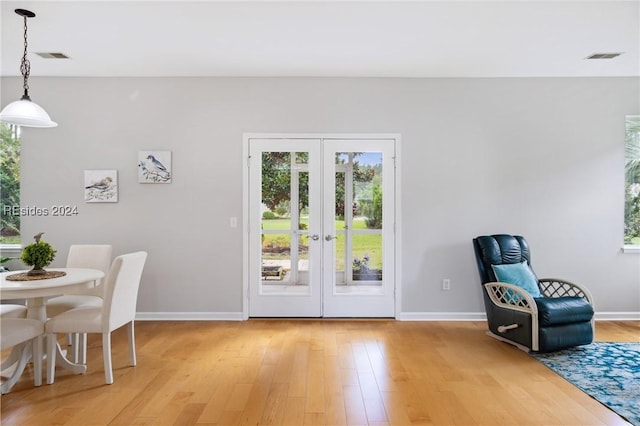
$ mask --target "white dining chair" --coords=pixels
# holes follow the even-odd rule
[[[112,245],[100,244],[77,244],[70,246],[66,266],[68,268],[84,268],[97,269],[103,271],[106,275],[110,268],[112,257]],[[100,280],[95,287],[79,290],[72,293],[54,297],[46,301],[46,309],[48,318],[54,317],[64,312],[80,306],[90,305],[101,306],[103,299],[103,286],[99,285],[105,280]],[[68,337],[68,343],[70,343],[73,351],[71,359],[75,362],[83,364],[86,362],[86,334],[70,334]]]
[[[45,331],[47,339],[47,384],[53,383],[55,377],[56,333],[101,333],[102,337],[105,380],[107,384],[113,383],[113,378],[111,352],[111,332],[125,325],[128,325],[129,354],[131,366],[136,366],[134,327],[138,289],[147,256],[147,252],[137,252],[119,256],[114,259],[104,284],[104,300],[101,306],[89,305],[79,306],[48,319],[45,325]]]
[[[23,318],[2,318],[0,321],[0,350],[3,351],[11,348],[15,348],[19,349],[20,358],[10,377],[0,385],[0,392],[3,394],[8,393],[20,377],[29,359],[33,359],[34,371],[34,386],[40,386],[42,382],[42,357],[43,353],[42,342],[42,338],[44,331],[44,324],[39,320]]]
[[[6,303],[2,303],[0,306],[0,321],[7,318],[26,318],[27,314],[27,307],[23,304]],[[20,353],[19,348],[14,348],[9,355],[0,362],[0,371],[3,371],[18,361],[20,357]]]
[[[4,319],[5,318],[26,318],[27,312],[27,307],[22,304],[2,303],[0,306],[0,318]]]

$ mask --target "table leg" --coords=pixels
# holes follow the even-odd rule
[[[45,323],[47,318],[46,312],[45,297],[36,297],[34,298],[30,298],[26,300],[27,312],[27,318],[36,319]]]
[[[20,378],[28,362],[31,358],[31,342],[25,342],[19,345],[18,344],[20,355],[17,364],[14,370],[9,379],[2,383],[0,387],[0,393],[4,394],[9,392],[14,385]]]
[[[2,360],[0,364],[0,371],[3,371],[14,365],[19,359],[20,358],[21,350],[20,346],[14,346],[11,351],[8,357]]]
[[[86,365],[73,363],[67,359],[65,352],[61,348],[60,344],[56,342],[56,352],[55,365],[66,369],[75,374],[84,374],[87,369]],[[47,317],[46,312],[46,307],[45,298],[31,298],[26,300],[28,309],[27,313],[27,317],[37,319],[41,321],[46,322]],[[47,364],[51,361],[47,360]]]
[[[59,343],[56,343],[56,365],[66,369],[76,374],[84,374],[87,369],[86,365],[74,363],[70,361],[66,358],[65,353],[62,349]]]

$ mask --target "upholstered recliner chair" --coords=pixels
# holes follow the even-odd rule
[[[593,317],[594,313],[592,297],[587,289],[576,284],[559,279],[538,279],[531,268],[529,246],[523,236],[501,235],[482,236],[472,239],[479,272],[483,288],[483,295],[490,336],[515,345],[521,349],[534,352],[549,352],[569,347],[587,344],[593,342],[594,330]]]

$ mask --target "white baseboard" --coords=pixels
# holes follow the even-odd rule
[[[398,315],[396,319],[400,321],[486,321],[486,314],[483,312],[406,312]],[[596,312],[593,318],[597,321],[631,321],[640,320],[640,312]]]
[[[241,321],[245,318],[242,312],[136,312],[136,320],[143,321],[147,320],[152,321]]]
[[[603,320],[608,320],[612,321],[616,320],[619,321],[640,320],[640,312],[596,312],[593,318],[597,321]]]
[[[243,321],[245,318],[242,312],[138,312],[135,320],[142,321]],[[396,316],[396,320],[401,321],[486,321],[486,314],[483,312],[403,312]],[[597,321],[621,321],[636,320],[640,321],[640,312],[596,312],[594,319]]]
[[[396,316],[396,319],[400,321],[486,321],[486,314],[483,312],[404,312]]]

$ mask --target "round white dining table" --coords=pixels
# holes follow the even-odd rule
[[[27,272],[28,271],[14,271],[2,272],[0,275],[0,297],[2,300],[13,299],[26,299],[27,305],[27,316],[44,322],[47,319],[45,302],[47,298],[69,293],[79,289],[94,287],[97,281],[104,277],[104,272],[96,269],[78,268],[52,268],[47,271],[61,271],[67,273],[63,276],[59,277],[25,281],[16,281],[8,280],[7,276],[15,274]]]
[[[0,273],[0,300],[19,299],[26,299],[27,317],[45,322],[47,318],[46,311],[46,300],[51,297],[69,293],[79,289],[95,287],[97,282],[105,275],[103,271],[85,268],[48,268],[47,271],[64,271],[66,275],[59,277],[25,281],[15,281],[6,279],[10,275],[27,272],[28,271],[10,271]],[[60,366],[77,374],[82,374],[86,372],[86,365],[73,363],[68,360],[58,344],[56,360],[56,365]]]

